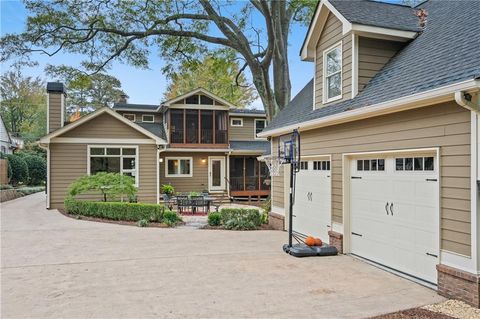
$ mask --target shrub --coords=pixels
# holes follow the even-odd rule
[[[220,211],[221,219],[222,223],[226,229],[245,230],[255,229],[261,225],[262,219],[258,209],[229,208],[225,208]]]
[[[102,194],[104,202],[108,200],[115,200],[122,197],[129,199],[137,193],[137,189],[134,185],[134,180],[132,177],[123,175],[118,173],[112,173],[100,172],[94,175],[88,175],[80,177],[70,185],[69,191],[69,195],[73,197],[83,193],[92,192],[97,192]]]
[[[208,215],[208,225],[213,226],[220,226],[221,224],[221,217],[220,213],[216,212],[213,212]]]
[[[46,181],[47,173],[46,161],[41,157],[37,155],[28,155],[23,158],[26,163],[28,167],[29,175],[29,185],[42,185]]]
[[[8,154],[7,157],[8,164],[11,168],[10,182],[14,185],[18,185],[20,183],[27,183],[29,178],[28,166],[24,159],[20,156],[18,156],[14,154]]]
[[[137,224],[140,227],[147,227],[148,225],[148,221],[146,219],[142,219],[138,221]]]
[[[168,227],[172,227],[175,226],[178,221],[181,221],[181,219],[179,215],[176,212],[172,211],[165,211],[165,213],[163,215],[163,221]]]
[[[24,195],[28,195],[33,194],[39,192],[45,191],[45,186],[37,186],[33,187],[21,187],[16,189],[16,190]]]
[[[271,197],[269,196],[265,201],[262,206],[262,209],[267,213],[271,211]]]
[[[161,192],[169,196],[172,196],[175,192],[175,190],[173,186],[169,184],[163,184],[161,187]]]
[[[80,201],[70,197],[65,200],[65,211],[72,214],[84,215],[85,216],[102,218],[114,220],[133,221],[138,221],[142,219],[153,221],[161,221],[165,212],[165,207],[157,204],[134,203],[120,202],[100,202]]]

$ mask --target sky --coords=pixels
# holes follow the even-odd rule
[[[150,57],[150,70],[140,69],[128,65],[117,63],[113,64],[108,73],[116,77],[121,81],[123,90],[128,94],[130,103],[149,104],[157,104],[162,101],[167,85],[167,80],[160,70],[164,65],[164,61],[154,52]],[[313,63],[301,61],[299,56],[299,52],[308,27],[295,24],[291,31],[289,47],[289,57],[290,73],[292,88],[292,97],[300,91],[309,81],[313,76]],[[23,31],[28,13],[22,2],[15,0],[0,0],[0,33],[2,36],[8,33],[18,33]],[[77,66],[82,57],[78,55],[59,53],[53,57],[49,57],[45,55],[36,54],[33,59],[39,62],[39,67],[27,68],[23,69],[24,74],[30,76],[38,76],[47,81],[52,81],[57,79],[47,78],[43,70],[47,64],[51,64],[55,65],[64,64],[72,66]],[[252,103],[251,108],[263,109],[260,99]],[[1,66],[1,73],[8,71],[9,64],[5,64]],[[255,17],[252,19],[257,19],[260,17]]]

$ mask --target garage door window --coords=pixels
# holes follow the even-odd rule
[[[361,159],[357,160],[357,171],[385,171],[385,160],[383,159]]]
[[[395,165],[396,171],[434,171],[434,157],[408,157],[404,158],[395,158]]]
[[[308,170],[308,161],[301,161],[300,164],[300,170]]]
[[[313,168],[314,170],[318,170],[329,171],[330,169],[330,161],[314,161],[313,164]]]

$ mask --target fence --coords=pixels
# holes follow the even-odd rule
[[[8,184],[8,164],[6,159],[0,159],[0,184],[3,185]]]

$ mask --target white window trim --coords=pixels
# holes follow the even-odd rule
[[[343,95],[343,48],[342,41],[339,42],[323,51],[323,67],[322,65],[323,70],[322,74],[323,86],[322,100],[324,104],[338,100],[342,99]],[[326,72],[326,60],[327,54],[334,50],[338,48],[339,47],[340,49],[340,61],[341,59],[340,71],[338,71],[341,77],[340,88],[340,94],[337,96],[330,98],[328,98],[327,82],[326,79],[327,79]],[[331,76],[335,74],[337,73],[330,75]]]
[[[230,125],[233,127],[243,127],[243,119],[241,118],[231,118],[230,121]],[[234,125],[233,123],[234,119],[236,122],[237,120],[241,122],[239,125]]]
[[[142,122],[145,123],[154,123],[155,121],[155,115],[151,114],[142,114]],[[146,116],[152,116],[152,121],[145,121],[144,118]]]
[[[179,178],[186,177],[193,177],[193,157],[165,157],[165,177]],[[170,160],[190,160],[190,174],[169,174],[168,171],[168,161]]]
[[[96,157],[120,157],[120,172],[123,172],[123,157],[135,157],[135,185],[137,188],[140,186],[139,181],[139,149],[138,145],[118,145],[112,144],[114,145],[87,145],[87,175],[91,175],[91,170],[90,160],[91,156]],[[120,148],[120,155],[91,155],[91,148]],[[123,156],[122,153],[122,148],[135,148],[135,156],[131,155],[127,155]],[[130,171],[132,170],[127,170]]]
[[[262,138],[257,136],[256,128],[258,120],[259,121],[263,121],[264,123],[264,129],[267,125],[267,123],[266,119],[254,119],[254,136],[256,140],[266,140],[266,138]]]
[[[124,118],[128,119],[127,116],[133,116],[133,120],[130,120],[134,122],[136,121],[136,115],[132,113],[124,113],[123,116]]]

